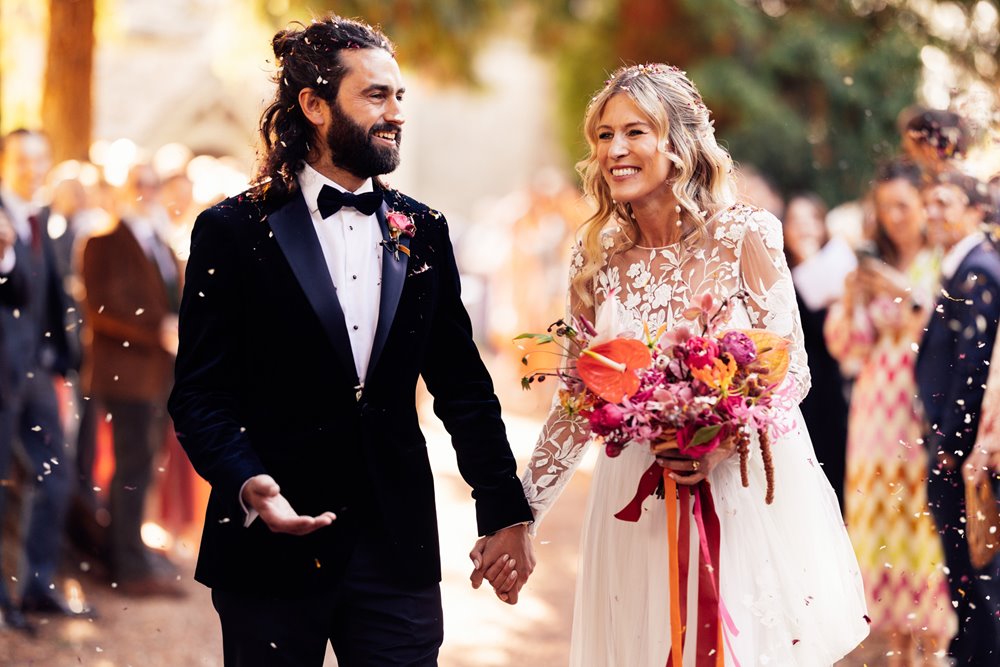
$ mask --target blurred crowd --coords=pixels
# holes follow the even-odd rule
[[[41,132],[20,128],[0,138],[0,481],[0,516],[4,520],[0,540],[0,629],[34,633],[40,616],[97,617],[84,590],[88,585],[109,585],[123,596],[183,596],[169,548],[175,539],[195,537],[207,494],[176,441],[164,406],[172,382],[182,275],[195,214],[246,184],[246,178],[223,159],[194,155],[181,145],[169,145],[148,156],[128,141],[94,145],[90,161],[52,165],[50,140]]]
[[[999,558],[970,562],[965,500],[966,484],[991,479],[1000,468],[1000,443],[992,432],[1000,418],[1000,402],[984,386],[1000,392],[1000,372],[989,373],[997,330],[1000,265],[997,252],[1000,173],[985,181],[970,175],[965,160],[973,140],[965,119],[947,110],[909,109],[901,119],[900,151],[897,158],[879,165],[869,191],[861,201],[841,203],[833,212],[815,192],[779,193],[766,176],[745,168],[741,179],[742,195],[784,221],[785,251],[796,288],[813,386],[801,407],[819,459],[839,497],[863,575],[873,632],[890,646],[885,665],[933,664],[940,655],[997,655],[1000,638]],[[958,664],[983,664],[959,658]]]

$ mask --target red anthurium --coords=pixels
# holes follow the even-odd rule
[[[615,403],[621,402],[624,398],[632,396],[638,390],[640,382],[637,371],[648,368],[651,362],[651,356],[648,346],[635,339],[618,338],[584,350],[577,361],[577,370],[580,377],[589,390],[603,399]]]

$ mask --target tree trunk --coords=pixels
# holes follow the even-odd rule
[[[42,107],[42,125],[52,140],[53,156],[56,162],[68,159],[87,159],[91,138],[92,116],[92,72],[93,68],[95,0],[49,0],[50,22]]]

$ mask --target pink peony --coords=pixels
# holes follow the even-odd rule
[[[623,410],[618,406],[611,403],[607,403],[591,412],[589,419],[592,432],[598,435],[605,436],[622,425],[623,419]]]
[[[689,339],[685,345],[686,351],[685,361],[690,368],[696,368],[700,369],[708,366],[712,366],[714,361],[719,355],[719,344],[713,339],[698,336]]]
[[[755,360],[757,356],[757,351],[756,346],[752,339],[742,332],[736,331],[727,331],[721,339],[721,346],[722,350],[729,353],[737,364],[741,366],[746,366]]]

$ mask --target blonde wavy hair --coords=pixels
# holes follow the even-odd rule
[[[584,259],[583,267],[573,278],[571,287],[586,306],[594,305],[590,287],[593,279],[603,264],[602,232],[612,218],[617,218],[629,240],[637,238],[637,231],[628,205],[613,200],[597,159],[597,129],[607,104],[617,94],[627,95],[645,115],[657,132],[661,149],[674,167],[670,171],[671,189],[678,202],[683,226],[703,231],[713,217],[731,206],[734,200],[731,178],[732,161],[728,153],[716,141],[709,111],[692,81],[678,68],[662,64],[626,66],[617,70],[590,102],[585,116],[584,130],[591,154],[575,166],[582,178],[585,194],[596,202],[597,210],[581,227],[579,233]]]

